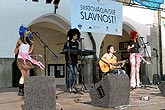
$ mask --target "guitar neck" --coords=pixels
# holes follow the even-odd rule
[[[111,63],[112,65],[116,65],[120,64],[124,65],[125,63],[129,63],[129,60],[127,58],[126,60],[115,62],[117,63]]]
[[[117,61],[119,62],[112,63],[110,64],[115,65],[123,63],[123,61]]]

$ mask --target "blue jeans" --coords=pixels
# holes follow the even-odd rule
[[[66,67],[66,79],[67,89],[71,88],[75,85],[76,79],[76,72],[75,71],[76,65],[67,64]]]
[[[121,69],[111,69],[109,73],[110,74],[125,74],[125,71]]]

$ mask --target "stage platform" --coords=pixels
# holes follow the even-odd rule
[[[130,91],[130,101],[129,105],[122,106],[111,108],[106,108],[94,106],[91,103],[90,94],[89,96],[89,91],[92,86],[93,85],[86,85],[87,90],[85,91],[80,91],[77,93],[74,92],[70,93],[66,91],[66,87],[64,86],[57,86],[56,89],[56,110],[99,110],[165,110],[165,97],[163,97],[157,85],[152,85],[132,90],[134,91]],[[22,96],[18,96],[17,93],[18,88],[0,88],[0,110],[24,110],[24,100]],[[142,100],[141,97],[149,97],[149,100]]]

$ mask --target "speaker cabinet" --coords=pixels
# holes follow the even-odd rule
[[[56,110],[56,92],[55,77],[47,76],[33,76],[29,77],[26,77],[25,79],[25,83],[24,88],[25,86],[24,104],[24,110]]]
[[[127,74],[120,74],[118,75],[114,74],[110,75],[108,74],[97,83],[89,92],[91,99],[91,101],[92,105],[96,106],[107,107],[114,107],[123,105],[127,105],[129,104],[130,92],[130,82],[129,78]]]
[[[154,74],[153,77],[153,84],[160,84],[161,80],[159,74]]]
[[[165,96],[165,81],[162,81],[160,85],[158,87],[161,92],[164,98]]]

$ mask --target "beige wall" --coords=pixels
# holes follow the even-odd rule
[[[66,34],[64,33],[59,32],[61,31],[54,30],[47,28],[42,28],[33,26],[32,28],[35,30],[40,30],[38,35],[38,37],[34,35],[33,36],[35,44],[34,52],[33,53],[34,55],[38,55],[38,54],[42,55],[42,59],[41,57],[37,57],[37,59],[44,63],[44,44],[37,38],[40,37],[45,44],[50,48],[50,51],[47,47],[46,50],[46,62],[47,66],[49,64],[65,64],[65,58],[63,54],[60,54],[60,51],[62,51],[64,44],[66,41]],[[35,71],[35,75],[42,76],[44,76],[45,75],[45,71],[40,69],[39,67],[36,67]],[[63,78],[57,78],[56,81],[56,85],[61,84],[65,85],[65,77]],[[58,59],[55,58],[53,54],[53,53],[58,56]],[[47,73],[48,71],[46,66],[46,68],[46,76],[49,73]]]
[[[120,57],[120,53],[123,51],[119,50],[119,42],[124,42],[129,41],[129,34],[127,32],[123,31],[123,36],[121,36],[109,35],[109,34],[105,36],[104,41],[103,39],[102,44],[100,48],[100,58],[104,53],[108,52],[106,51],[107,49],[107,47],[109,44],[114,45],[115,49],[115,51],[117,51],[116,55],[118,58],[119,60],[121,56]]]
[[[13,82],[12,75],[12,64],[14,61],[14,59],[5,58],[7,59],[4,58],[2,59],[0,59],[0,88],[5,87],[12,87],[12,80]]]

